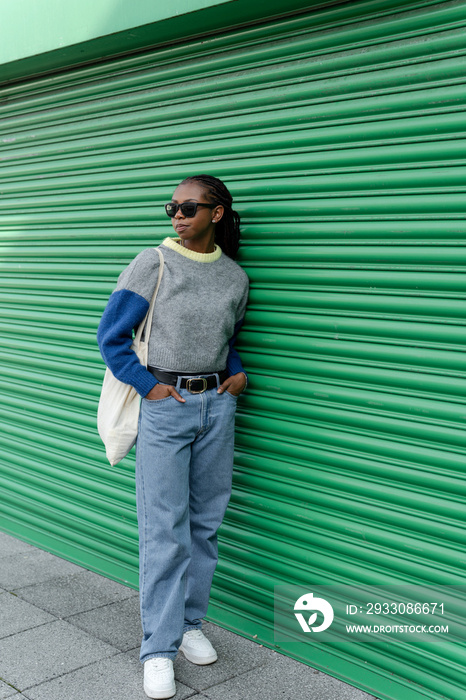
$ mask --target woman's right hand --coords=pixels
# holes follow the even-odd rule
[[[166,398],[171,395],[177,400],[184,403],[185,401],[176,390],[174,386],[165,384],[157,383],[145,397],[147,400],[155,401]]]

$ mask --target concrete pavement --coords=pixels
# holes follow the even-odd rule
[[[137,592],[126,587],[4,534],[0,532],[0,700],[147,700],[142,688],[143,672],[138,658],[141,635]],[[218,662],[201,668],[188,662],[180,652],[174,663],[177,691],[175,700],[301,700],[372,700],[372,696],[312,668],[206,621],[203,629],[218,651]]]

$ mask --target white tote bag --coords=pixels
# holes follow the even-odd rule
[[[105,373],[98,409],[97,425],[99,434],[106,448],[106,456],[113,467],[126,456],[136,442],[140,407],[140,396],[132,386],[124,383],[115,378],[108,367]],[[164,260],[162,252],[157,248],[160,259],[159,273],[157,282],[148,312],[139,326],[131,348],[135,351],[142,365],[147,367],[148,355],[148,345],[150,337],[153,313],[156,298],[163,274]],[[141,339],[145,328],[144,341]]]

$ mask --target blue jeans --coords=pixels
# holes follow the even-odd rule
[[[212,579],[218,558],[217,531],[223,519],[231,493],[234,444],[234,426],[236,398],[226,392],[218,395],[216,387],[197,395],[179,388],[179,380],[177,390],[187,402],[182,404],[171,396],[155,401],[142,399],[136,448],[136,485],[140,557],[140,600],[143,637],[140,656],[141,662],[157,656],[175,659],[185,630],[200,628],[207,611]]]

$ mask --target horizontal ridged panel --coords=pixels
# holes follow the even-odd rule
[[[109,469],[94,425],[103,367],[95,342],[97,323],[120,270],[143,248],[156,244],[172,231],[161,207],[180,179],[193,172],[210,171],[227,181],[244,223],[240,262],[251,278],[250,304],[238,345],[250,376],[250,388],[239,404],[234,492],[222,530],[221,555],[210,606],[216,620],[273,645],[273,586],[280,582],[308,585],[310,565],[317,581],[348,583],[406,582],[437,585],[462,582],[464,573],[464,478],[466,406],[466,277],[465,216],[466,100],[465,1],[401,3],[377,0],[348,3],[303,15],[5,88],[0,101],[1,286],[0,415],[2,525],[8,530],[113,577],[137,584],[137,533],[134,496],[134,456]],[[308,661],[357,684],[369,669],[375,695],[398,699],[463,698],[461,650],[431,646],[428,654],[399,639],[387,653],[359,648],[322,651],[312,644]]]

